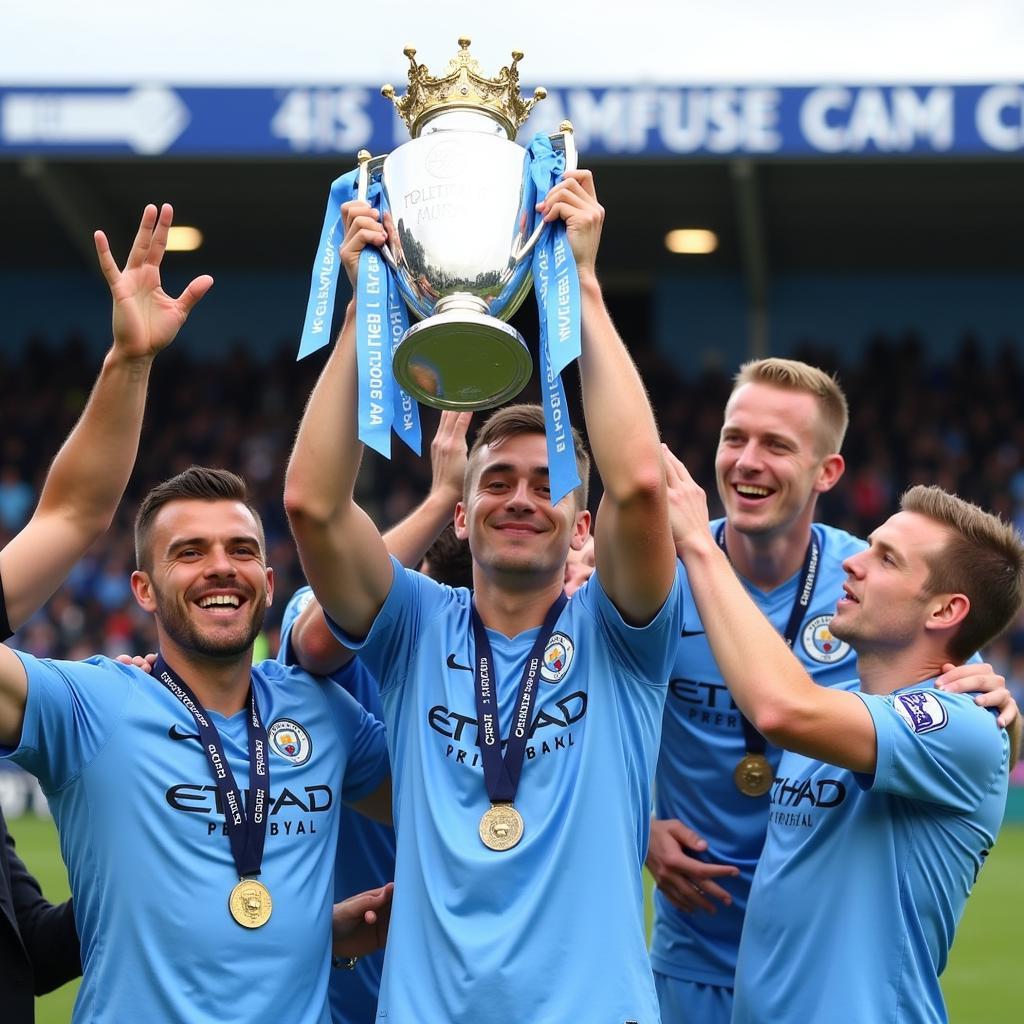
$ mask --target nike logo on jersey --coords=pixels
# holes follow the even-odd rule
[[[453,653],[448,655],[446,663],[449,669],[471,672],[474,671],[468,666],[461,665],[456,662],[456,655]]]
[[[192,740],[200,741],[200,735],[180,731],[175,723],[168,729],[168,735],[170,739],[179,741]]]
[[[685,638],[704,635],[705,631],[703,630],[686,630],[685,628],[681,630],[680,635],[681,638]]]

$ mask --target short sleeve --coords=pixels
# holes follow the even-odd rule
[[[277,660],[286,665],[292,666],[300,665],[291,641],[291,635],[294,624],[303,611],[314,598],[310,587],[306,586],[297,590],[293,595],[286,606],[281,620],[279,648]]]
[[[28,692],[20,744],[8,757],[38,778],[45,792],[54,793],[82,772],[101,749],[120,721],[134,684],[133,675],[137,670],[99,657],[85,662],[65,662],[44,660],[16,651],[24,666],[28,680]]]
[[[331,685],[326,692],[334,713],[338,729],[347,752],[345,772],[342,782],[342,799],[348,803],[355,802],[375,791],[390,771],[384,725],[367,711],[348,693],[340,687]]]
[[[584,609],[596,619],[614,657],[632,676],[655,685],[666,685],[676,656],[682,620],[683,601],[680,573],[677,569],[671,589],[664,603],[651,622],[642,627],[635,627],[626,623],[602,586],[599,572],[595,572],[571,600],[580,602]]]
[[[332,633],[345,646],[357,652],[364,665],[378,682],[382,694],[404,682],[422,631],[423,625],[453,599],[454,589],[437,583],[420,573],[405,568],[392,556],[393,576],[391,588],[366,637],[360,640],[349,636],[329,616],[325,616]]]
[[[867,777],[865,788],[943,806],[962,813],[974,811],[990,791],[997,776],[1007,768],[1009,744],[1005,732],[999,729],[993,714],[975,704],[969,695],[951,694],[930,687],[903,691],[885,696],[858,693],[874,720],[877,742],[877,764],[874,778]]]

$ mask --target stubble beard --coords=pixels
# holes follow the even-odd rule
[[[154,588],[157,604],[156,617],[168,637],[180,648],[212,660],[229,660],[242,654],[251,648],[262,629],[266,612],[266,600],[265,595],[252,599],[249,603],[252,609],[247,630],[240,634],[214,637],[204,635],[177,602],[163,594],[159,589]]]

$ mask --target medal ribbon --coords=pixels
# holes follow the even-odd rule
[[[530,712],[534,700],[543,654],[558,618],[568,599],[563,592],[549,609],[527,658],[517,696],[513,720],[504,756],[501,752],[500,724],[493,656],[486,629],[473,603],[471,612],[476,658],[474,684],[478,723],[478,733],[486,791],[492,803],[513,802],[518,788],[530,726]]]
[[[544,411],[552,504],[554,504],[580,484],[569,416],[561,375],[562,371],[581,354],[581,304],[578,273],[571,247],[568,243],[565,223],[560,219],[544,226],[534,251],[532,269],[539,315],[539,350],[542,402]],[[560,180],[565,167],[565,155],[554,149],[548,136],[540,132],[531,142],[529,149],[529,171],[539,200]],[[542,215],[535,210],[532,231],[542,222]],[[554,299],[549,299],[553,285]]]
[[[254,686],[250,685],[248,718],[250,807],[247,813],[217,730],[201,703],[184,680],[158,655],[152,673],[191,714],[196,723],[207,760],[212,772],[225,817],[225,821],[236,869],[240,878],[260,875],[265,840],[267,811],[269,795],[268,735],[259,713]]]
[[[820,544],[813,526],[801,573],[801,578],[783,637],[788,647],[793,650],[796,637],[811,601],[816,584],[820,560]],[[767,745],[764,737],[754,727],[741,712],[740,716],[748,754],[763,755]],[[716,535],[717,543],[728,558],[725,534],[725,522],[719,525]]]
[[[408,326],[408,315],[393,272],[376,248],[368,246],[361,254],[356,288],[359,440],[390,459],[390,436],[392,428],[406,445],[418,455],[421,451],[421,432],[418,406],[408,393],[398,387],[392,376],[392,353]],[[341,240],[341,204],[357,197],[358,169],[336,178],[331,186],[319,243],[311,274],[311,284],[297,360],[327,345],[331,338],[340,261],[338,246]],[[383,196],[379,181],[372,181],[368,190],[367,201],[383,215]]]

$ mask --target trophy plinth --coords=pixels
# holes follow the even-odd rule
[[[529,381],[532,371],[532,360],[521,334],[510,325],[486,313],[486,305],[477,299],[477,309],[466,296],[455,295],[438,303],[438,312],[409,328],[394,355],[393,372],[404,389],[419,401],[436,408],[469,411],[493,408],[513,399]]]
[[[393,374],[404,390],[421,402],[442,409],[470,410],[491,408],[509,401],[525,386],[532,372],[532,359],[520,333],[507,324],[528,293],[532,282],[530,256],[541,233],[534,226],[534,207],[539,198],[529,172],[529,152],[514,142],[515,134],[545,90],[538,89],[529,101],[520,96],[516,66],[522,54],[514,51],[512,64],[489,80],[468,52],[469,39],[461,38],[459,52],[441,77],[432,77],[410,47],[405,51],[410,63],[408,94],[397,99],[391,86],[382,88],[409,126],[413,138],[383,158],[360,153],[360,197],[365,198],[372,183],[380,184],[382,221],[389,238],[382,251],[407,307],[420,321],[406,331],[393,355]],[[570,126],[551,139],[565,151],[567,168],[576,166]]]

